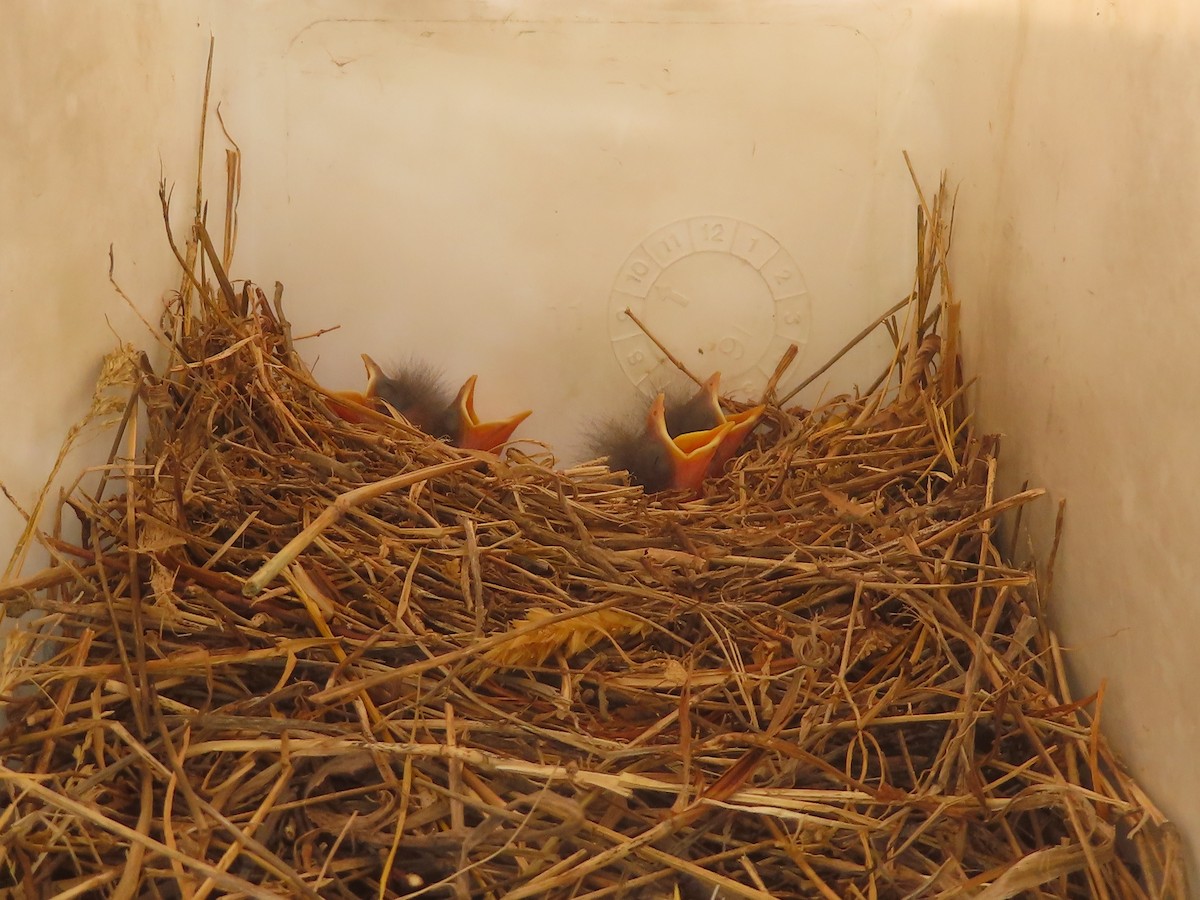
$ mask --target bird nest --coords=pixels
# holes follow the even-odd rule
[[[542,453],[460,451],[381,414],[353,424],[338,418],[295,350],[280,298],[230,278],[200,219],[179,258],[187,275],[161,323],[169,359],[158,372],[138,357],[116,447],[141,444],[137,459],[113,456],[99,484],[64,501],[82,525],[79,538],[35,534],[54,559],[46,571],[0,586],[8,616],[33,609],[8,637],[0,670],[0,896],[239,897],[845,897],[1184,896],[1177,839],[1115,759],[1099,731],[1100,696],[1072,699],[1031,571],[1011,565],[997,543],[997,521],[1041,492],[996,493],[997,441],[974,433],[965,404],[943,253],[948,240],[942,194],[921,203],[915,290],[881,322],[896,347],[874,386],[803,411],[773,397],[744,453],[697,498],[645,492],[599,463],[560,470]]]

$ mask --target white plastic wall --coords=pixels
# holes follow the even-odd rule
[[[1195,412],[1200,363],[1195,347],[1200,328],[1200,92],[1200,6],[1186,1],[1014,4],[1008,13],[974,23],[961,13],[953,44],[975,72],[936,92],[959,116],[944,161],[961,179],[955,286],[970,307],[968,352],[972,370],[983,378],[976,398],[984,427],[1004,432],[1005,484],[1012,490],[1025,478],[1052,491],[1031,522],[1043,553],[1053,529],[1054,505],[1066,498],[1066,522],[1055,575],[1052,615],[1068,652],[1078,695],[1090,694],[1107,678],[1102,725],[1157,802],[1178,821],[1192,849],[1192,884],[1200,832],[1200,770],[1194,750],[1200,740],[1200,654],[1200,472],[1194,462],[1200,429]]]
[[[386,2],[6,4],[0,17],[0,385],[8,413],[0,476],[19,502],[30,503],[67,427],[86,410],[100,355],[122,338],[150,348],[153,339],[106,282],[111,243],[118,280],[148,318],[176,279],[155,195],[160,173],[174,184],[177,222],[193,194],[198,105],[209,32],[218,38],[213,97],[245,157],[236,276],[283,283],[296,334],[342,326],[306,346],[320,378],[333,387],[361,384],[360,352],[394,363],[415,355],[438,362],[454,381],[478,371],[483,415],[536,409],[519,434],[549,440],[566,460],[578,456],[586,424],[627,404],[635,381],[656,381],[652,355],[616,313],[629,302],[698,370],[722,369],[734,384],[758,385],[788,338],[806,342],[793,376],[821,362],[910,287],[914,196],[900,152],[907,149],[929,191],[944,166],[960,189],[953,261],[982,424],[1005,433],[1006,486],[1030,479],[1070,502],[1052,603],[1081,695],[1107,679],[1104,727],[1152,795],[1195,841],[1200,832],[1200,709],[1188,690],[1197,680],[1197,470],[1190,452],[1200,326],[1191,249],[1200,227],[1198,16],[1184,0],[1050,0],[1035,2]],[[874,376],[882,339],[853,354],[807,397]],[[209,197],[222,196],[221,142],[210,132]],[[67,468],[69,474],[104,457],[108,439],[90,443]],[[0,547],[12,546],[21,518],[0,511]],[[1031,523],[1044,542],[1054,509],[1046,500]]]

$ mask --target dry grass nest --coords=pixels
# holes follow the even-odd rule
[[[1007,562],[996,537],[999,517],[1041,493],[996,496],[996,440],[973,433],[956,353],[956,311],[944,273],[944,193],[921,206],[915,288],[901,310],[883,319],[896,348],[875,386],[804,411],[773,398],[748,450],[696,500],[647,494],[598,463],[560,471],[544,455],[468,453],[381,416],[362,425],[339,421],[294,349],[280,298],[228,278],[201,222],[183,253],[187,279],[164,313],[168,361],[156,372],[140,357],[111,462],[97,486],[75,489],[62,508],[82,524],[79,538],[30,531],[53,556],[49,569],[0,586],[9,617],[32,610],[8,637],[0,670],[0,897],[606,897],[1183,897],[1178,839],[1110,752],[1098,728],[1099,699],[1069,697],[1058,647],[1040,615],[1037,578]]]

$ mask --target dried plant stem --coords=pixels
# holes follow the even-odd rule
[[[881,325],[910,303],[912,299],[911,295],[898,301],[886,311],[881,314],[870,324],[864,328],[825,363],[797,385],[778,401],[780,406],[784,406],[801,391],[825,373]]]
[[[799,348],[795,343],[791,343],[780,359],[768,380],[763,392],[760,402],[765,404],[773,399],[779,382],[798,356]]]
[[[697,385],[703,384],[703,380],[690,370],[682,360],[675,356],[657,336],[652,333],[631,308],[625,307],[624,312],[655,345],[677,369]]]
[[[255,597],[303,552],[320,534],[340,520],[349,511],[393,491],[414,485],[425,480],[442,476],[478,463],[473,457],[427,467],[414,472],[400,474],[376,483],[351,490],[341,495],[331,504],[309,525],[261,567],[244,585],[243,592],[246,597]]]
[[[18,786],[29,795],[39,798],[56,808],[72,814],[82,820],[93,824],[130,842],[131,847],[140,846],[184,865],[212,878],[214,882],[229,889],[263,900],[280,900],[281,895],[261,889],[239,877],[231,875],[188,855],[175,850],[147,835],[94,811],[86,806],[43,786],[31,777],[11,770],[0,763],[0,781],[8,781]]]

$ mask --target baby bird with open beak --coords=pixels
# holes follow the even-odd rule
[[[429,435],[465,449],[493,450],[508,441],[517,427],[530,415],[532,411],[524,411],[505,419],[486,422],[480,420],[474,408],[475,375],[470,376],[455,396],[450,394],[435,371],[428,366],[417,364],[406,366],[389,375],[368,354],[361,355],[369,375],[366,393],[340,392],[339,396],[356,403],[377,409],[391,408],[412,425]],[[349,421],[363,421],[363,417],[355,413],[353,408],[335,401],[331,406],[339,416]]]
[[[722,409],[719,399],[720,372],[716,372],[702,384],[697,392],[688,401],[668,403],[665,410],[665,421],[668,432],[673,436],[712,429],[727,423],[731,426],[725,434],[710,463],[708,475],[720,475],[729,460],[733,458],[756,425],[765,409],[765,405],[758,405],[739,413],[727,414]]]
[[[765,405],[758,405],[739,413],[725,414],[719,399],[720,372],[716,372],[704,382],[693,396],[686,400],[667,403],[662,393],[654,400],[642,428],[632,428],[610,425],[599,434],[592,444],[596,454],[608,457],[610,468],[627,470],[635,482],[643,484],[648,492],[672,489],[684,489],[698,495],[704,478],[722,473],[729,460],[733,458],[762,415]]]
[[[713,458],[732,427],[731,423],[722,423],[712,428],[671,436],[668,431],[665,415],[665,397],[660,393],[653,402],[641,427],[627,427],[620,424],[609,424],[594,438],[593,447],[597,454],[607,457],[611,469],[628,471],[632,481],[643,485],[648,493],[669,490],[683,490],[697,496]]]

